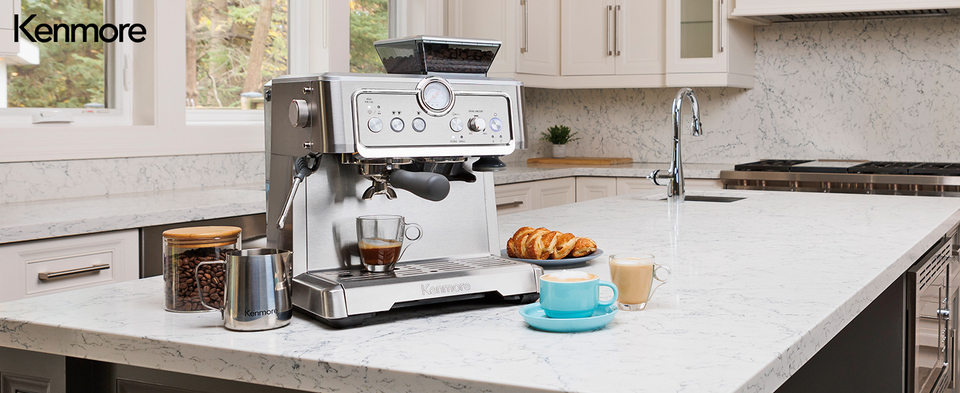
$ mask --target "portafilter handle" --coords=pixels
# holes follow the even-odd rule
[[[439,201],[444,199],[449,193],[450,187],[449,180],[444,176],[436,173],[428,172],[412,172],[400,169],[395,169],[389,173],[389,184],[396,188],[404,189],[422,198],[432,201]]]

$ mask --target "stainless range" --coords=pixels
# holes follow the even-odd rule
[[[900,195],[935,196],[960,196],[960,163],[889,162],[846,160],[763,160],[758,162],[736,165],[734,171],[721,171],[720,179],[726,189],[854,193]]]

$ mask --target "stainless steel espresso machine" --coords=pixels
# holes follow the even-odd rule
[[[502,169],[503,163],[495,157],[508,154],[524,144],[520,82],[484,77],[499,47],[499,42],[420,36],[377,42],[377,50],[389,74],[356,74],[334,73],[276,78],[266,88],[267,211],[269,247],[294,250],[293,306],[333,327],[356,326],[375,314],[406,306],[478,298],[527,303],[538,299],[540,267],[500,257],[492,170]],[[392,272],[367,272],[361,267],[355,217],[373,214],[401,215],[423,227],[421,239],[408,247]]]

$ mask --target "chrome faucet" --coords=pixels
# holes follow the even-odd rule
[[[699,107],[696,97],[692,89],[688,88],[682,88],[677,93],[672,106],[674,138],[674,150],[669,172],[664,174],[660,174],[660,170],[656,170],[647,176],[653,183],[659,186],[667,186],[667,199],[671,202],[684,202],[684,181],[681,158],[680,126],[682,102],[686,96],[691,100],[693,136],[701,136],[701,127]],[[669,180],[665,183],[661,184],[660,180]]]

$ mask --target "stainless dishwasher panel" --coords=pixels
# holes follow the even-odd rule
[[[169,229],[198,226],[232,226],[241,227],[243,248],[263,247],[265,243],[266,231],[266,217],[264,213],[250,215],[186,222],[140,228],[140,278],[162,275],[163,260],[162,259],[163,251],[162,232]]]

